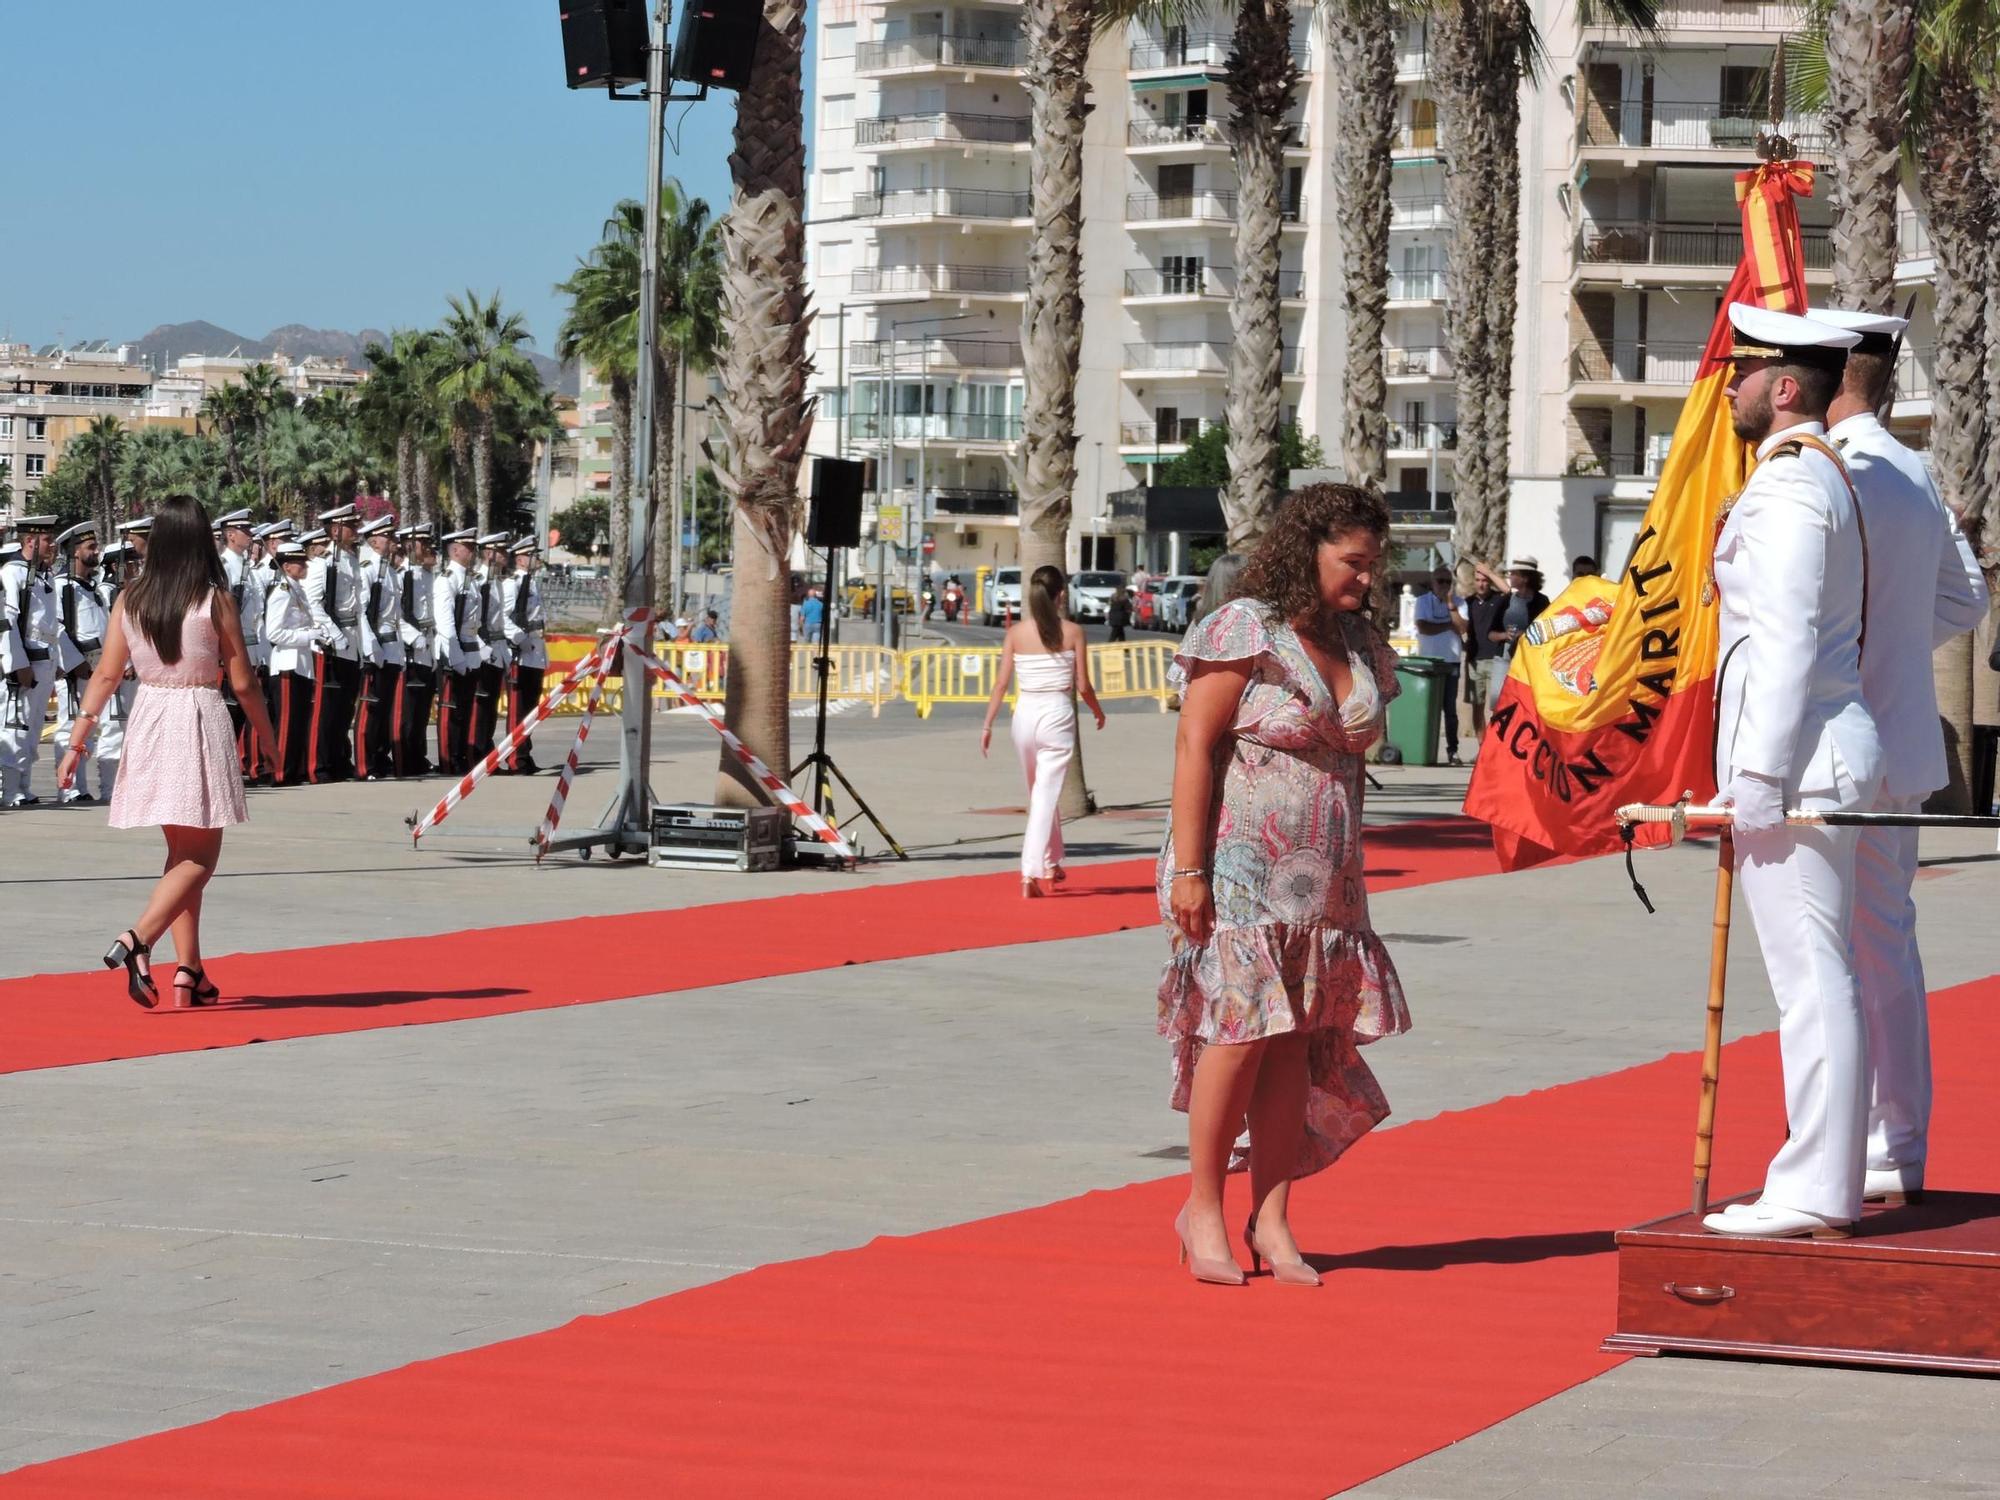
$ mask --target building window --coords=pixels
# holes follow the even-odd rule
[[[47,417],[28,417],[26,421],[26,438],[30,441],[46,441],[47,431]]]
[[[852,94],[826,96],[822,104],[822,131],[829,132],[852,130],[855,111],[855,100]]]
[[[10,416],[0,416],[0,438],[12,438],[14,434],[14,419]]]
[[[44,477],[46,473],[46,455],[38,454],[31,454],[25,456],[25,477],[29,479],[39,479]]]

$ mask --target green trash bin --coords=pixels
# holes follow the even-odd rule
[[[1459,673],[1459,663],[1420,656],[1401,657],[1396,667],[1401,691],[1388,708],[1387,742],[1396,749],[1403,764],[1421,766],[1438,765],[1438,744],[1443,704],[1450,701]]]

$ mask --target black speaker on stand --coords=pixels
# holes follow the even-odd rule
[[[863,462],[815,457],[813,463],[807,527],[807,544],[827,549],[827,592],[821,619],[816,666],[819,678],[813,751],[789,773],[794,782],[809,767],[815,772],[809,796],[816,810],[830,822],[835,820],[831,781],[837,780],[858,809],[857,816],[866,816],[899,860],[910,857],[841,771],[826,748],[828,694],[832,667],[831,632],[841,550],[860,544],[862,494],[868,468]]]
[[[671,77],[705,86],[741,92],[750,81],[762,14],[761,0],[690,0],[680,19],[670,67]]]
[[[647,76],[647,53],[650,39],[646,0],[559,0],[567,86],[573,89],[645,84]]]

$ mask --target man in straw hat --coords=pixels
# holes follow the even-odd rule
[[[1867,528],[1869,576],[1861,667],[1862,690],[1884,747],[1884,775],[1872,811],[1919,813],[1926,797],[1950,779],[1930,660],[1936,646],[1978,625],[1987,612],[1988,590],[1971,548],[1920,458],[1890,434],[1876,415],[1891,398],[1905,318],[1856,311],[1819,310],[1810,317],[1858,336],[1828,415],[1828,438],[1847,464]],[[1918,829],[1870,826],[1857,840],[1852,946],[1867,1040],[1867,1148],[1864,1198],[1906,1202],[1923,1189],[1931,1095],[1925,978],[1916,936],[1912,889],[1917,867]]]
[[[1720,595],[1716,771],[1720,802],[1733,808],[1736,877],[1755,925],[1777,1007],[1790,1136],[1771,1162],[1760,1200],[1708,1215],[1703,1223],[1722,1234],[1771,1237],[1844,1235],[1861,1212],[1866,1132],[1866,1036],[1849,948],[1857,837],[1854,828],[1787,825],[1786,809],[1857,810],[1871,806],[1882,776],[1882,748],[1861,688],[1861,650],[1868,579],[1863,519],[1842,460],[1825,439],[1825,418],[1856,333],[1740,302],[1728,310],[1736,336],[1729,392],[1736,434],[1756,449],[1757,467],[1741,492],[1724,505],[1709,587]]]

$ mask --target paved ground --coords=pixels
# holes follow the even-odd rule
[[[0,1077],[0,1470],[631,1304],[743,1269],[1175,1171],[1183,1123],[1165,1107],[1165,1059],[1151,1026],[1160,937],[1144,932],[888,963],[623,1002]],[[549,781],[494,782],[417,854],[399,834],[408,788],[314,788],[260,798],[212,908],[217,952],[679,904],[1011,866],[1019,820],[978,811],[1020,802],[1011,760],[978,760],[975,711],[931,721],[843,719],[835,750],[921,858],[854,876],[681,874],[563,861],[537,871],[521,854]],[[1358,1491],[1388,1497],[1783,1494],[2000,1495],[2000,1383],[1643,1359]],[[1411,994],[1419,1030],[1372,1053],[1401,1121],[1646,1060],[1696,1042],[1711,865],[1701,850],[1647,861],[1660,916],[1645,918],[1608,862],[1390,893],[1375,904]],[[0,878],[10,929],[0,971],[81,968],[138,897],[156,853],[143,836],[109,834],[99,814],[49,809],[0,822],[10,870],[59,873]],[[1107,855],[1156,849],[1173,720],[1129,709],[1086,743],[1100,798],[1123,809],[1074,828],[1078,849]],[[1936,985],[1991,973],[1992,845],[1971,836],[1926,846],[1925,937]],[[1610,993],[1560,994],[1554,954],[1605,949],[1671,928],[1684,939]],[[1430,816],[1456,806],[1462,772],[1388,771],[1375,817]],[[665,722],[659,789],[699,795],[713,758],[697,724]],[[1733,968],[1731,1030],[1766,1030],[1775,1020],[1749,948]]]

